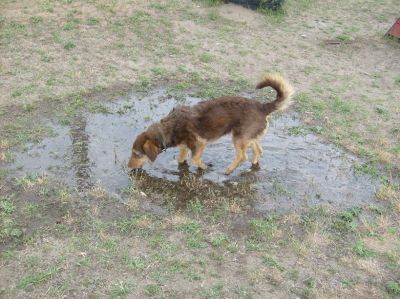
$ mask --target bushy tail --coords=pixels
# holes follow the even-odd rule
[[[263,104],[263,107],[266,113],[268,114],[275,111],[282,111],[288,108],[292,103],[291,97],[294,93],[293,88],[281,75],[277,74],[268,74],[257,84],[256,88],[259,89],[269,86],[276,90],[277,94],[275,101],[268,103]]]

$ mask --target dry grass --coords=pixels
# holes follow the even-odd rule
[[[393,206],[394,209],[398,212],[400,212],[400,192],[398,189],[391,185],[383,185],[376,193],[376,197],[380,200],[390,202]]]

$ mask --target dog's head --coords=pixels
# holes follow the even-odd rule
[[[130,159],[128,163],[128,167],[134,169],[142,168],[145,163],[149,162],[153,162],[161,151],[161,147],[157,141],[153,138],[145,131],[138,136],[134,142],[132,147],[132,151]]]

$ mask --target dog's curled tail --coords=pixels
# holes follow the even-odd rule
[[[256,86],[257,89],[261,89],[265,87],[269,86],[276,90],[277,94],[275,101],[268,103],[263,104],[264,109],[266,112],[268,114],[274,111],[282,111],[288,108],[292,104],[292,100],[291,98],[294,92],[293,87],[279,74],[274,73],[272,74],[268,74],[264,76],[264,77]]]

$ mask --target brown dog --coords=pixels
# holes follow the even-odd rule
[[[226,174],[232,173],[240,164],[248,159],[246,152],[248,147],[251,146],[253,153],[252,165],[257,165],[262,152],[260,140],[267,130],[269,125],[267,117],[272,112],[286,109],[291,103],[292,87],[284,78],[277,74],[268,74],[255,87],[259,89],[269,86],[275,89],[277,93],[275,101],[268,103],[263,103],[241,97],[228,96],[201,102],[193,106],[179,106],[175,108],[164,118],[160,122],[152,124],[147,130],[139,135],[133,144],[132,153],[128,166],[135,169],[142,167],[144,163],[152,161],[166,148],[179,146],[180,150],[178,162],[183,163],[187,160],[189,151],[191,151],[193,164],[202,170],[208,168],[201,160],[202,153],[208,144],[231,132],[236,152],[236,157],[226,170]]]

